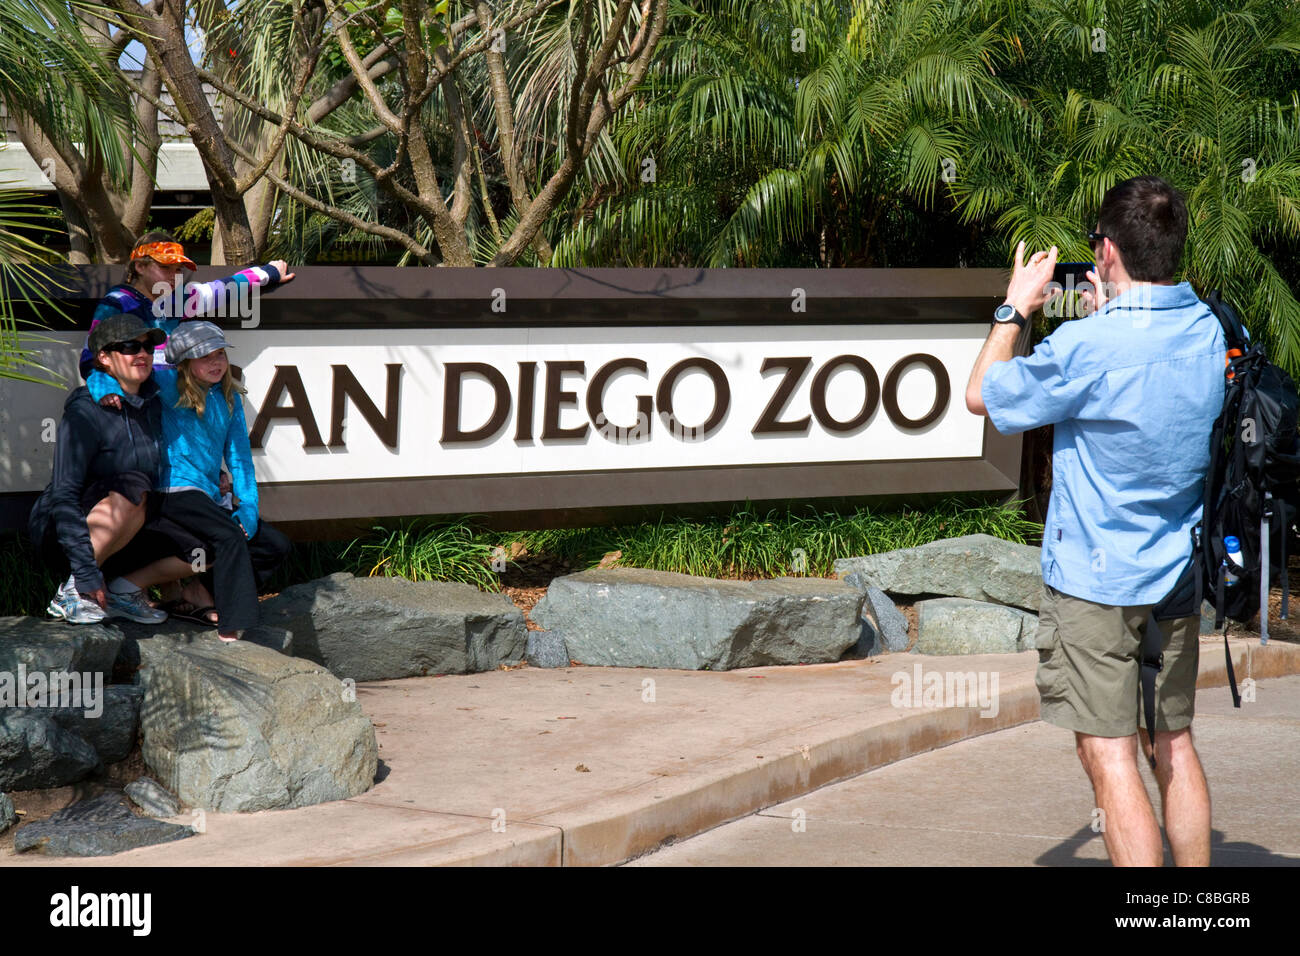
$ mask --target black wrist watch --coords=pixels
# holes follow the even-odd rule
[[[1026,327],[1028,321],[1026,317],[1017,311],[1014,306],[1008,303],[1004,303],[995,309],[993,316],[993,325],[1010,323],[1014,323],[1018,328],[1023,329]]]

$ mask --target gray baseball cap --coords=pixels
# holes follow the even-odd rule
[[[136,315],[120,313],[99,321],[89,335],[87,344],[92,356],[110,344],[131,341],[147,334],[150,347],[155,347],[163,342],[166,336],[162,330],[148,325]]]
[[[168,364],[177,365],[184,360],[198,358],[209,354],[219,349],[228,349],[232,347],[225,339],[223,331],[213,323],[194,321],[182,321],[168,339],[164,354]]]

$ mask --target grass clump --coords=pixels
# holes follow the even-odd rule
[[[496,535],[478,529],[468,522],[445,524],[416,521],[402,524],[392,529],[374,528],[370,536],[353,540],[340,555],[344,559],[354,554],[350,570],[359,575],[404,577],[415,581],[445,581],[467,583],[486,591],[500,591],[498,577],[492,566]]]
[[[531,554],[554,554],[582,567],[594,567],[607,552],[622,551],[618,565],[717,577],[759,578],[793,574],[830,576],[836,559],[913,547],[939,539],[981,533],[1025,544],[1041,535],[1041,525],[1029,520],[1017,506],[975,505],[957,498],[947,498],[926,509],[874,511],[863,507],[848,513],[825,513],[810,509],[760,512],[747,504],[722,517],[701,519],[677,517],[627,526],[518,532],[503,539],[520,543]]]

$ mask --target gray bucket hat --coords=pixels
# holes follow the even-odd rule
[[[87,344],[90,352],[96,354],[110,344],[129,341],[147,334],[150,347],[155,347],[163,342],[167,336],[162,330],[148,325],[136,315],[121,313],[109,317],[98,322],[90,333]]]
[[[232,347],[225,339],[223,331],[213,323],[194,321],[182,321],[168,339],[164,354],[168,364],[177,365],[184,360],[202,357],[220,349],[228,349]]]

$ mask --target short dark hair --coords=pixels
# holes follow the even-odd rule
[[[1111,240],[1117,248],[1128,275],[1135,281],[1161,282],[1172,280],[1182,257],[1186,238],[1188,219],[1186,204],[1181,194],[1160,177],[1142,176],[1128,179],[1115,185],[1105,194],[1098,217],[1097,231]]]
[[[139,237],[133,245],[133,250],[138,247],[156,242],[177,242],[176,238],[170,233],[162,230],[153,230],[145,233]],[[133,283],[138,274],[138,267],[145,262],[152,261],[149,256],[136,259],[129,259],[126,268],[124,284],[129,285]]]

